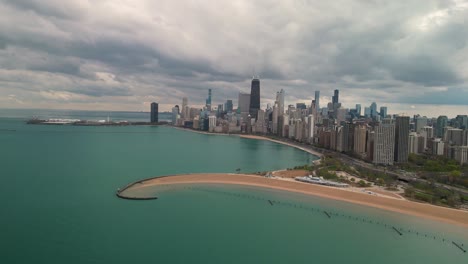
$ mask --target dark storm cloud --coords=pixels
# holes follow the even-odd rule
[[[418,0],[383,2],[379,1],[354,1],[342,0],[331,3],[320,1],[240,1],[228,2],[207,0],[198,2],[172,1],[104,1],[17,0],[0,2],[0,65],[0,97],[21,92],[25,101],[31,96],[31,105],[41,91],[47,100],[53,98],[56,104],[62,97],[70,101],[74,95],[85,104],[87,99],[109,104],[119,97],[120,102],[138,102],[149,98],[173,104],[185,96],[194,104],[203,104],[207,88],[212,88],[217,100],[236,99],[239,90],[249,91],[249,77],[257,73],[262,80],[262,101],[273,100],[276,90],[286,89],[289,101],[309,101],[316,88],[326,95],[333,89],[340,88],[344,99],[354,103],[358,100],[392,101],[410,103],[429,103],[465,104],[458,95],[466,95],[468,88],[468,28],[466,21],[468,6],[460,1],[426,1]]]
[[[5,3],[11,6],[15,7],[19,10],[30,12],[34,12],[40,15],[47,17],[55,17],[63,19],[75,19],[80,17],[80,13],[77,9],[79,6],[73,1],[51,0],[46,1],[42,0],[4,0]]]
[[[392,75],[396,80],[428,86],[453,85],[458,83],[461,81],[457,75],[453,66],[447,64],[434,57],[428,56],[412,56],[403,58],[389,59],[388,65]]]
[[[401,99],[398,103],[421,104],[435,104],[458,105],[467,105],[468,95],[468,91],[465,89],[459,88],[453,87],[455,88],[448,88],[443,90],[437,91],[425,91],[425,96],[415,95],[411,95]],[[465,110],[465,113],[468,113],[468,105]]]

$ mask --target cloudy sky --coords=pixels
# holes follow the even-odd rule
[[[218,104],[232,98],[236,104],[238,91],[248,92],[250,80],[254,71],[261,77],[262,105],[273,101],[276,91],[285,89],[287,103],[310,102],[316,89],[321,91],[321,102],[329,102],[334,89],[340,89],[341,100],[345,107],[353,107],[357,103],[368,106],[373,100],[379,105],[387,105],[391,113],[418,113],[435,116],[443,112],[451,116],[468,113],[468,1],[405,0],[391,1],[338,0],[334,1],[308,0],[287,1],[259,0],[238,0],[234,1],[204,0],[189,1],[177,0],[0,0],[0,108],[35,108],[148,111],[150,102],[159,101],[161,110],[167,110],[175,104],[181,104],[181,97],[188,97],[190,105],[203,105],[209,87],[213,89],[213,103]]]

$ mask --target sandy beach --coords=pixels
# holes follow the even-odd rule
[[[369,195],[364,193],[352,192],[336,188],[305,183],[266,178],[254,175],[234,174],[225,174],[218,173],[214,174],[190,174],[164,177],[145,180],[131,186],[121,192],[122,196],[128,193],[140,191],[152,186],[174,184],[207,183],[228,184],[243,185],[261,187],[294,192],[348,202],[373,207],[395,212],[426,218],[456,225],[468,228],[468,212],[454,209],[436,206],[404,200],[387,197]]]

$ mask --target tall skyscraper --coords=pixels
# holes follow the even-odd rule
[[[380,113],[379,113],[381,118],[386,118],[387,116],[387,107],[385,106],[381,106],[380,109]]]
[[[335,90],[334,91],[334,95],[332,97],[332,104],[338,104],[339,102],[339,90],[337,89]]]
[[[278,116],[280,116],[284,115],[284,99],[285,93],[283,89],[281,89],[278,93],[277,91],[276,100],[278,103]]]
[[[158,103],[154,102],[152,102],[150,108],[151,112],[150,121],[152,123],[157,123],[158,121]]]
[[[208,89],[208,98],[206,100],[206,106],[208,110],[211,110],[212,100],[212,89]]]
[[[188,100],[185,96],[182,100],[182,109],[184,109],[188,104]]]
[[[356,112],[358,116],[361,116],[361,104],[356,104]]]
[[[395,125],[389,119],[388,121],[380,124],[375,127],[374,132],[374,139],[373,162],[374,164],[393,165],[394,159],[395,137]]]
[[[252,119],[256,119],[257,117],[258,111],[260,108],[260,80],[255,77],[252,79],[251,86],[250,101],[250,105],[249,112]]]
[[[346,122],[343,126],[343,152],[352,152],[354,149],[354,136],[356,124]]]
[[[426,126],[427,126],[427,117],[424,116],[424,117],[419,116],[414,119],[415,125],[415,132],[420,133],[422,129]]]
[[[181,111],[181,117],[184,118],[184,119],[189,117],[188,114],[189,116],[188,100],[185,96],[182,100],[182,108],[180,109]]]
[[[365,107],[364,112],[364,116],[367,117],[371,117],[371,111],[370,107]]]
[[[225,110],[228,114],[229,113],[233,111],[233,104],[232,100],[227,100],[225,104]]]
[[[343,108],[341,107],[336,110],[337,114],[336,112],[336,122],[339,124],[344,121],[346,121],[346,118],[348,114],[348,110],[347,108]]]
[[[307,119],[308,135],[307,135],[309,143],[311,143],[313,142],[314,132],[314,116],[312,115],[308,115]]]
[[[377,104],[374,102],[373,102],[370,107],[370,115],[373,119],[374,118],[377,116]]]
[[[315,105],[317,112],[319,111],[320,107],[320,91],[315,91]]]
[[[238,112],[241,113],[249,113],[250,99],[250,94],[246,93],[239,92],[238,103]]]
[[[224,104],[218,104],[217,112],[217,116],[220,117],[224,111]]]
[[[396,162],[400,163],[404,163],[408,161],[409,147],[408,143],[409,139],[410,124],[410,120],[409,116],[397,116],[395,123],[395,155],[394,157]]]
[[[409,153],[418,153],[419,146],[417,145],[419,144],[418,137],[419,137],[417,133],[415,132],[411,132],[409,136]]]
[[[179,111],[179,107],[180,106],[176,105],[172,108],[172,124],[175,125],[177,124],[177,120],[179,117],[180,109]]]
[[[360,156],[361,157],[365,157],[367,152],[366,148],[367,138],[367,127],[364,125],[359,125],[355,127],[354,136],[354,153]]]
[[[275,102],[274,107],[273,105],[272,120],[272,129],[271,129],[273,134],[277,134],[278,132],[278,121],[279,117],[278,112],[278,102]]]
[[[446,127],[448,123],[448,117],[446,116],[440,116],[437,118],[436,129],[436,136],[439,138],[443,137],[444,127]]]
[[[468,115],[457,115],[455,119],[456,123],[455,127],[457,127],[463,129],[467,129],[468,127]]]

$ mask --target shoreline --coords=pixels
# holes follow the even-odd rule
[[[224,184],[250,186],[273,189],[298,193],[351,203],[385,210],[428,219],[442,222],[468,228],[468,212],[460,210],[411,201],[379,196],[372,196],[367,194],[356,192],[352,192],[336,188],[292,181],[287,181],[275,179],[271,179],[255,175],[222,173],[199,173],[197,174],[187,174],[158,177],[142,180],[129,184],[123,189],[118,191],[119,196],[136,197],[131,195],[126,196],[125,192],[140,191],[146,188],[154,187],[159,185],[176,184]]]
[[[300,146],[295,144],[282,141],[262,136],[254,135],[239,135],[239,137],[249,139],[264,140],[280,144],[292,147],[303,151],[318,157],[319,159],[324,156],[323,155],[323,154],[317,151]]]
[[[249,139],[264,140],[284,145],[298,149],[318,157],[319,161],[323,155],[323,154],[317,151],[310,149],[291,143],[273,139],[268,137],[259,135],[241,134],[216,133],[201,131],[180,127],[170,126],[171,127],[184,131],[188,131],[200,134],[208,135],[229,136],[234,136],[242,138]]]

